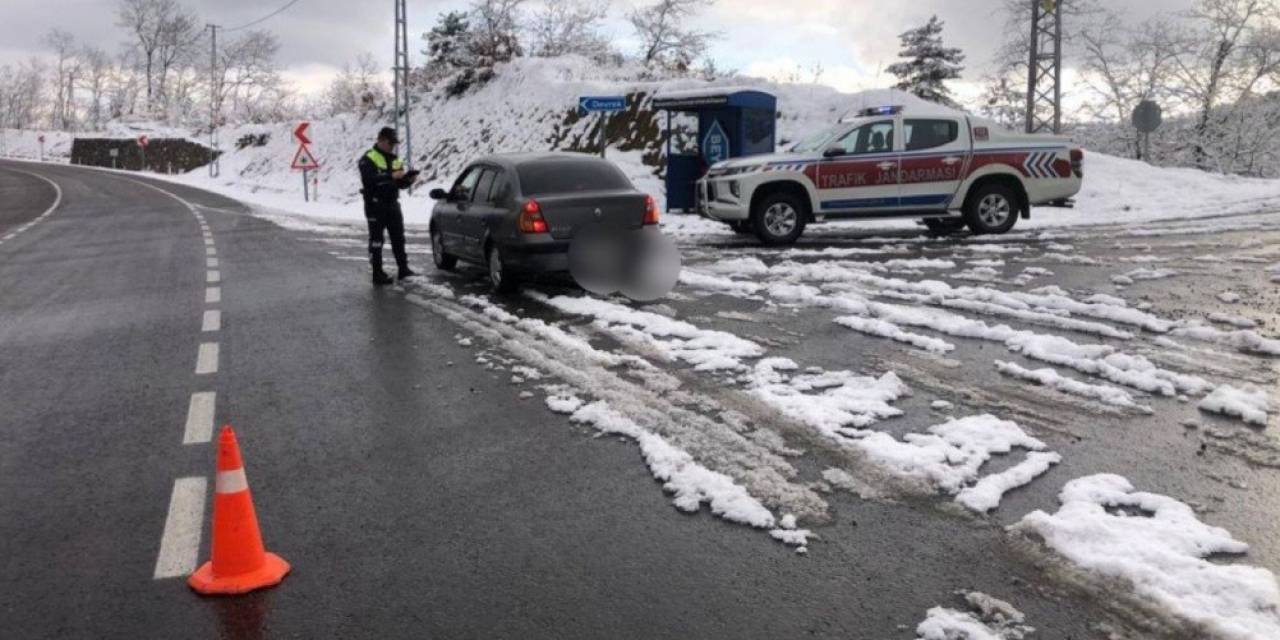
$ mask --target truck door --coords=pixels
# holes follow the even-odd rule
[[[895,211],[899,204],[899,188],[898,181],[899,153],[895,149],[895,120],[885,119],[857,127],[838,140],[824,152],[824,159],[816,165],[816,184],[819,196],[818,210],[815,214],[833,217],[851,217]]]
[[[959,187],[971,152],[967,123],[959,119],[945,118],[916,118],[906,117],[903,126],[905,145],[901,161],[900,182],[902,208],[916,211],[945,210]]]

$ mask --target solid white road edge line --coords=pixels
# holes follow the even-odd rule
[[[217,373],[218,369],[219,351],[219,344],[215,342],[200,344],[199,349],[195,373],[198,375],[205,375]]]
[[[213,332],[220,331],[221,325],[221,314],[220,310],[214,309],[204,311],[202,322],[202,332]]]
[[[183,445],[209,443],[213,435],[216,403],[216,392],[197,392],[192,394],[190,401],[187,419],[184,431]]]
[[[37,178],[47,183],[53,187],[55,191],[55,198],[53,203],[43,212],[32,221],[19,228],[0,239],[0,244],[13,238],[30,228],[34,223],[44,219],[53,213],[60,205],[63,198],[63,194],[62,190],[58,184],[49,178],[39,174],[17,169],[5,168],[7,170]]]
[[[207,477],[186,477],[175,481],[154,572],[153,579],[164,579],[190,575],[196,568],[203,524],[204,508],[207,490]]]

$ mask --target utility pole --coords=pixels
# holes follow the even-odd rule
[[[220,175],[219,156],[217,149],[217,139],[216,132],[218,124],[218,103],[221,86],[218,71],[217,46],[217,35],[218,25],[209,24],[211,47],[210,70],[210,120],[209,143],[210,155],[209,172],[211,178],[216,178]]]
[[[406,168],[412,168],[413,160],[410,114],[409,83],[409,73],[410,69],[408,47],[406,0],[395,0],[395,61],[393,70],[394,76],[394,101],[395,127],[404,147],[402,156],[405,160]]]
[[[1032,7],[1032,18],[1029,60],[1026,114],[1026,133],[1039,133],[1051,130],[1056,135],[1061,132],[1062,10],[1062,0],[1030,0]]]

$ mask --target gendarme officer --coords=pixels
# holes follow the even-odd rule
[[[405,247],[404,223],[399,201],[399,190],[410,188],[419,172],[405,170],[403,161],[394,153],[399,142],[395,129],[385,127],[379,131],[376,144],[357,162],[361,176],[365,214],[369,232],[369,250],[373,285],[388,285],[394,281],[383,269],[382,252],[384,232],[389,236],[400,280],[416,275],[409,267]]]

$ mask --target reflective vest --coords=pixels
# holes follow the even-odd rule
[[[388,166],[386,157],[381,151],[376,148],[372,148],[366,153],[366,157],[371,161],[378,170],[384,172],[388,171]],[[390,171],[399,171],[404,169],[404,164],[402,159],[398,157],[392,161]]]

